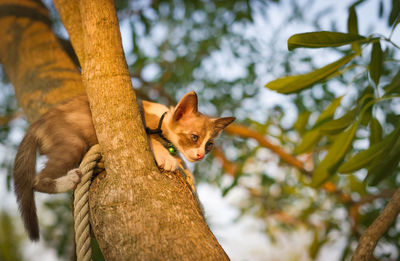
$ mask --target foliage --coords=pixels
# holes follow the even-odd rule
[[[347,242],[342,254],[344,260],[349,257],[360,234],[377,216],[386,199],[357,204],[372,193],[379,198],[398,186],[400,140],[399,136],[398,99],[400,92],[400,76],[397,46],[387,37],[377,34],[361,35],[358,31],[357,7],[369,1],[358,1],[348,7],[348,32],[337,32],[335,22],[330,30],[318,23],[319,18],[329,16],[329,11],[322,11],[315,15],[313,28],[318,31],[296,34],[289,38],[288,47],[291,52],[281,51],[278,41],[286,27],[293,23],[304,23],[313,2],[290,1],[290,5],[264,0],[210,1],[161,0],[157,1],[117,0],[118,15],[125,33],[132,34],[126,45],[126,56],[134,87],[139,97],[170,104],[189,90],[195,90],[199,93],[201,111],[211,115],[235,115],[239,122],[303,159],[310,170],[314,167],[312,177],[282,163],[276,156],[254,140],[225,135],[218,142],[230,164],[236,167],[233,179],[226,177],[217,157],[210,157],[194,167],[198,182],[205,181],[220,185],[226,195],[238,187],[245,189],[248,195],[240,204],[241,214],[254,216],[266,222],[265,233],[272,239],[278,230],[291,231],[305,226],[312,234],[309,250],[310,259],[318,258],[321,249],[341,237]],[[44,208],[53,212],[53,222],[41,226],[47,244],[58,251],[59,256],[70,257],[72,246],[70,196],[45,200]],[[287,19],[271,33],[269,27],[264,29],[269,38],[267,43],[261,36],[247,35],[260,18],[267,20],[268,8],[289,8]],[[266,108],[264,98],[274,93],[259,89],[259,82],[266,82],[269,75],[291,75],[268,82],[267,87],[277,92],[290,95],[291,108],[282,103]],[[399,3],[393,0],[391,6],[381,0],[381,9],[391,12],[376,10],[394,31],[398,23]],[[2,87],[6,96],[0,100],[0,116],[11,115],[18,109],[11,90]],[[16,150],[11,137],[15,127],[13,122],[1,125],[0,139],[10,152]],[[385,244],[395,246],[400,237],[400,233],[393,228],[384,238]],[[48,4],[54,24],[54,31],[62,35],[62,25],[53,6]],[[334,57],[321,66],[317,58],[320,53]],[[297,110],[297,120],[291,123],[286,119]],[[7,158],[1,167],[10,169],[11,163]],[[3,81],[7,84],[6,76],[2,74]]]
[[[288,49],[291,51],[298,48],[332,48],[343,46],[343,48],[335,50],[346,56],[334,62],[323,67],[304,74],[287,76],[268,83],[266,87],[284,94],[299,93],[296,98],[300,112],[298,120],[299,124],[295,128],[301,137],[294,150],[298,154],[307,153],[313,156],[315,168],[309,185],[313,187],[325,187],[327,181],[350,181],[350,188],[356,198],[365,196],[368,191],[379,191],[396,188],[398,184],[400,153],[400,122],[398,104],[400,91],[398,66],[400,61],[395,58],[399,48],[391,39],[392,35],[399,21],[398,1],[393,1],[387,24],[392,28],[388,37],[375,33],[367,36],[359,35],[356,7],[366,1],[358,1],[349,7],[348,22],[348,33],[343,33],[322,31],[297,34],[290,37],[288,41]],[[317,120],[313,120],[310,116],[314,112],[315,106],[306,107],[300,100],[312,99],[316,102],[322,101],[304,91],[311,88],[322,88],[325,93],[330,93],[330,86],[337,79],[348,86],[344,95],[330,100],[321,111]],[[349,205],[349,216],[356,222],[353,228],[357,232],[350,236],[348,240],[357,240],[358,225],[365,226],[371,223],[371,217],[376,217],[376,207],[365,208],[362,212],[353,211]],[[392,233],[392,237],[385,236],[385,244],[397,245],[399,233]],[[351,91],[355,91],[358,96],[349,98]],[[368,144],[361,149],[358,145],[362,141]],[[337,173],[355,175],[353,176],[338,176]],[[349,255],[349,249],[345,250],[343,258]],[[368,220],[359,221],[364,217],[369,216]],[[328,100],[323,97],[324,103]]]
[[[2,211],[0,214],[0,260],[15,261],[22,260],[21,254],[19,247],[21,238],[16,232],[15,225],[13,224],[12,217],[6,212]]]
[[[374,186],[387,176],[396,174],[397,166],[400,159],[398,143],[399,138],[397,117],[389,117],[393,121],[385,122],[383,118],[378,120],[375,112],[383,108],[380,103],[391,106],[400,96],[395,94],[400,90],[400,85],[397,85],[398,76],[392,73],[396,70],[391,65],[386,71],[383,62],[393,60],[393,52],[389,49],[399,47],[391,41],[390,37],[386,38],[382,36],[376,37],[372,35],[367,37],[352,33],[322,32],[313,32],[294,35],[287,40],[289,50],[302,47],[308,48],[334,47],[353,44],[352,49],[359,49],[359,53],[353,53],[349,50],[341,50],[341,52],[350,54],[329,65],[306,74],[281,78],[267,84],[266,87],[286,94],[312,87],[316,83],[333,75],[337,77],[344,73],[355,73],[353,66],[363,67],[364,71],[355,76],[353,80],[357,85],[360,94],[352,106],[339,117],[333,115],[321,124],[317,122],[309,127],[310,131],[303,134],[313,139],[312,145],[301,152],[310,152],[323,146],[327,153],[317,166],[314,172],[312,185],[319,186],[331,176],[343,165],[341,169],[345,174],[361,168],[368,168],[368,178]],[[363,126],[368,126],[370,133],[370,148],[351,157],[351,146],[357,137],[355,132]],[[357,32],[356,22],[357,18],[354,4],[351,8],[348,27]],[[369,65],[364,64],[361,59],[357,60],[355,54],[361,55],[369,51],[366,47],[372,45]],[[394,129],[389,133],[382,133],[381,122],[387,123]],[[357,168],[348,170],[350,164],[343,161],[350,156],[349,162],[357,161]],[[381,40],[389,43],[384,55],[381,46]],[[389,83],[379,85],[381,76],[384,76]],[[337,100],[333,100],[329,108],[338,108]],[[351,61],[354,62],[342,70],[338,70]],[[326,142],[317,143],[325,136]],[[365,79],[369,73],[369,79],[365,81],[357,81]],[[367,45],[360,49],[359,44]],[[393,31],[398,23],[394,23]],[[393,112],[385,111],[388,115]],[[378,153],[383,157],[377,157]]]

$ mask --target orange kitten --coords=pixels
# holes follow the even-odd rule
[[[15,192],[25,227],[31,240],[39,240],[39,230],[34,197],[34,191],[49,193],[60,193],[73,189],[80,181],[81,173],[77,167],[90,146],[98,143],[91,117],[88,100],[86,94],[74,98],[64,103],[54,107],[29,127],[25,136],[20,145],[15,159],[13,172]],[[236,119],[234,117],[218,118],[211,118],[200,113],[197,108],[197,96],[195,92],[190,92],[183,97],[176,106],[169,109],[163,105],[146,101],[142,101],[144,113],[144,122],[154,156],[158,166],[169,171],[175,171],[179,165],[179,152],[187,159],[192,162],[200,160],[213,148],[214,140],[222,131],[228,125]],[[37,150],[48,157],[47,165],[37,175],[35,170]]]

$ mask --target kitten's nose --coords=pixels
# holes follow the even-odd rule
[[[197,154],[197,159],[199,160],[203,158],[205,156],[202,154]]]

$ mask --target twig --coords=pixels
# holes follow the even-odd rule
[[[359,209],[362,205],[373,202],[374,200],[382,198],[391,198],[395,192],[395,190],[389,189],[385,190],[384,190],[378,194],[373,194],[367,195],[359,200],[357,201],[351,201],[345,202],[344,200],[344,203],[350,203],[348,210],[350,219],[351,221],[351,225],[353,233],[356,236],[360,238],[361,234],[358,228],[359,222]]]
[[[222,164],[222,166],[226,173],[227,173],[231,176],[234,177],[236,176],[236,172],[238,168],[237,164],[235,164],[229,161],[226,157],[224,153],[220,147],[216,146],[213,151],[214,156],[220,160]]]
[[[368,203],[370,203],[376,199],[383,198],[389,198],[393,196],[396,191],[391,189],[386,189],[388,190],[383,190],[381,193],[377,194],[368,195],[364,197],[355,203],[358,205],[362,205]]]
[[[20,111],[16,111],[16,112],[2,116],[0,116],[0,126],[6,125],[11,121],[23,115],[24,114]]]
[[[371,260],[375,248],[377,243],[381,237],[387,230],[392,223],[394,222],[400,211],[400,188],[398,188],[394,194],[392,198],[382,212],[378,217],[368,228],[362,235],[359,241],[358,246],[352,258],[352,261],[364,261]]]
[[[310,176],[312,173],[304,168],[304,163],[299,160],[293,156],[286,152],[280,147],[271,143],[269,140],[259,133],[244,126],[236,124],[231,124],[225,129],[228,134],[235,135],[239,136],[243,138],[252,138],[258,141],[260,145],[269,149],[280,157],[284,161],[290,165],[294,166],[307,175]]]

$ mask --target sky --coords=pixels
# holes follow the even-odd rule
[[[220,189],[210,184],[202,183],[198,185],[199,196],[205,210],[207,220],[212,230],[221,244],[233,261],[250,260],[254,261],[263,260],[310,260],[307,253],[304,249],[312,240],[312,234],[304,229],[290,233],[277,235],[277,242],[273,243],[265,234],[265,222],[258,220],[251,215],[245,215],[238,220],[241,201],[247,197],[247,192],[238,186],[231,191],[226,197],[222,197]],[[268,90],[264,88],[265,83],[279,76],[280,71],[278,67],[275,74],[266,75],[261,73],[256,82],[262,91],[259,97],[259,103],[264,105],[260,113],[254,113],[253,118],[262,121],[265,116],[263,112],[268,110],[278,104],[288,111],[294,112],[286,114],[284,121],[289,125],[295,120],[297,116],[293,107],[287,97]],[[268,42],[273,35],[275,29],[280,28],[285,19],[285,6],[289,5],[291,1],[282,1],[283,7],[271,5],[267,15],[268,20],[263,19],[261,14],[256,14],[255,23],[246,32],[247,36],[262,41]],[[324,1],[317,1],[310,13],[314,13],[329,6],[334,6],[334,13],[328,16],[329,20],[324,18],[320,21],[323,28],[329,29],[332,16],[337,17],[339,31],[346,32],[347,10],[348,6],[355,1],[341,0],[328,0]],[[367,3],[359,6],[357,10],[360,28],[360,34],[365,34],[372,27],[388,36],[389,32],[383,21],[376,20],[376,14],[371,14],[371,10],[377,10],[378,1],[368,1]],[[31,243],[26,240],[24,253],[26,260],[38,261],[59,260],[54,250],[44,247],[42,243]],[[280,39],[276,39],[276,45],[281,52],[286,51],[286,40],[292,34],[312,30],[308,24],[289,24],[284,28]],[[344,241],[340,238],[330,246],[324,248],[318,260],[338,260],[338,250],[344,247]],[[0,191],[0,197],[4,200],[0,201],[0,209],[7,209],[16,213],[17,209],[13,195],[4,191]],[[128,51],[132,48],[131,35],[127,24],[121,24],[121,30],[123,41],[124,49]],[[11,123],[15,126],[12,137],[14,143],[22,139],[24,122],[17,120]],[[319,56],[319,51],[315,51],[317,57],[322,66],[337,58],[330,56]],[[229,68],[229,73],[221,67],[220,75],[240,75],[240,67]],[[213,62],[224,64],[227,57],[216,54]],[[396,30],[393,36],[393,41],[400,45],[400,29]],[[12,157],[1,144],[0,149],[0,157]],[[39,207],[41,203],[49,195],[38,195],[37,199]],[[4,173],[0,173],[0,187],[5,187]],[[43,222],[51,218],[51,214],[40,215]],[[148,74],[154,73],[157,68],[149,68]],[[224,177],[225,181],[228,185],[231,181],[229,177]],[[22,224],[19,219],[14,221],[22,228]],[[283,170],[282,173],[275,175],[284,175]],[[390,1],[386,0],[387,6]],[[39,165],[43,166],[43,162]]]

